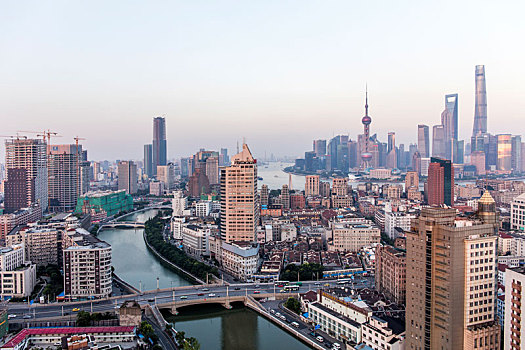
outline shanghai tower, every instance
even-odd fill
[[[475,110],[473,130],[473,136],[481,135],[482,134],[486,134],[487,130],[487,105],[486,90],[485,73],[485,69],[484,65],[477,65],[475,71]]]
[[[156,175],[158,165],[167,165],[167,152],[166,129],[165,117],[155,117],[153,121],[153,125],[152,158],[152,168],[154,174]]]

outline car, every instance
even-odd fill
[[[332,345],[332,349],[334,350],[338,350],[341,349],[341,345],[338,343],[333,343]]]
[[[313,284],[317,285],[321,285],[321,283],[320,282],[316,282]]]
[[[188,297],[184,295],[179,297],[181,298],[179,299],[187,299]]]
[[[300,328],[298,327],[300,326],[298,322],[293,322],[290,324],[296,328]]]
[[[326,287],[330,287],[330,284],[329,283],[325,283],[324,286]]]
[[[276,317],[280,317],[281,315],[278,311],[275,315]]]
[[[262,293],[258,290],[254,290],[253,294],[259,294]]]
[[[207,295],[210,297],[214,297],[217,295],[215,293],[211,293]]]
[[[199,293],[196,295],[200,296],[204,296],[204,293]]]
[[[32,318],[32,316],[28,314],[27,314],[23,316],[23,319],[28,319]]]
[[[278,317],[280,318],[280,319],[284,321],[286,321],[286,317],[283,315],[282,315]]]
[[[235,287],[234,290],[240,290],[242,288],[238,287]]]
[[[281,288],[280,293],[286,293],[286,290],[282,289]]]
[[[202,291],[207,292],[205,291],[209,291],[209,288],[203,288]]]
[[[317,341],[322,343],[323,341],[324,343],[324,338],[321,336],[316,336],[316,339]]]
[[[81,310],[78,308],[73,308],[72,310],[73,312],[77,312]]]
[[[148,302],[153,302],[156,300],[152,298],[153,299],[148,299]]]
[[[270,313],[273,314],[275,314],[275,310],[274,309],[270,309]]]
[[[9,314],[8,317],[8,319],[16,318],[18,316],[15,314]]]
[[[285,286],[282,284],[278,284],[277,286],[278,288],[282,288]]]
[[[255,288],[259,288],[259,284],[257,284],[256,283]]]

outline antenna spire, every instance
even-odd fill
[[[366,82],[365,89],[365,116],[368,116],[368,95],[367,88],[367,84]]]

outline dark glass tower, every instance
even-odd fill
[[[153,155],[152,168],[153,174],[156,175],[158,165],[167,165],[167,152],[166,129],[166,123],[164,117],[155,117],[153,121],[153,128],[152,157]]]
[[[144,172],[150,179],[153,175],[153,149],[152,144],[147,144],[145,145],[144,146]]]

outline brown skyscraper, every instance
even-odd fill
[[[427,201],[429,205],[441,205],[445,204],[449,206],[454,206],[454,169],[451,161],[432,157],[428,169],[427,192]]]
[[[499,349],[500,326],[495,319],[496,299],[496,238],[497,218],[494,200],[486,193],[480,201],[481,207],[477,217],[457,221],[455,209],[431,207],[423,208],[420,217],[412,222],[412,230],[406,234],[407,243],[406,274],[406,349]]]
[[[258,221],[257,180],[257,168],[256,161],[253,157],[247,145],[244,143],[242,151],[231,159],[232,165],[221,169],[221,176],[220,180],[221,188],[221,223],[220,227],[222,240],[229,242],[240,241],[251,242],[255,241],[256,226]]]

